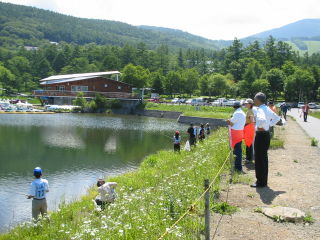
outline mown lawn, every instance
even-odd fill
[[[183,151],[179,154],[172,151],[161,151],[146,158],[138,170],[107,180],[118,182],[118,197],[115,203],[109,206],[105,211],[99,212],[94,209],[93,200],[97,193],[93,187],[82,200],[66,205],[62,205],[58,211],[50,213],[50,220],[43,220],[36,224],[27,223],[16,227],[6,234],[0,235],[0,240],[9,239],[38,240],[67,239],[140,239],[156,239],[189,208],[190,204],[203,193],[203,182],[205,178],[212,180],[225,160],[229,153],[227,129],[218,129],[207,140],[200,144],[191,152]],[[200,235],[203,230],[203,200],[165,239],[200,239]],[[218,188],[218,182],[214,188]]]
[[[311,112],[310,115],[319,119],[320,119],[320,111],[316,111],[318,112]]]
[[[195,106],[187,105],[181,105],[165,104],[147,103],[146,108],[146,109],[151,110],[173,111],[181,112],[186,116],[204,117],[209,118],[215,118],[226,119],[230,118],[234,110],[232,107],[223,107],[203,106],[199,106],[199,107],[198,111]]]

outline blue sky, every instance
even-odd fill
[[[3,0],[6,2],[37,7],[52,10],[61,13],[79,17],[113,20],[125,22],[134,25],[145,25],[158,26],[179,29],[211,39],[232,39],[235,37],[241,38],[273,28],[279,27],[292,22],[306,18],[320,18],[320,13],[319,0],[200,0],[196,1],[186,0]]]

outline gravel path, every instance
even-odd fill
[[[257,189],[250,188],[248,184],[232,184],[230,187],[228,202],[231,204],[239,207],[240,211],[230,216],[223,216],[216,214],[212,217],[212,227],[211,231],[212,239],[240,240],[244,239],[261,240],[271,240],[320,239],[320,148],[310,146],[310,139],[297,123],[290,119],[286,127],[277,127],[276,134],[285,139],[285,149],[269,150],[269,188]],[[312,215],[316,222],[310,225],[289,223],[278,223],[260,213],[253,212],[255,208],[266,206],[286,206],[296,208]],[[246,166],[245,171],[247,175],[252,177],[252,183],[255,179],[253,166]],[[226,200],[226,191],[222,191],[221,200]]]

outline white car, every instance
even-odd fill
[[[319,107],[314,103],[310,103],[308,104],[310,108],[311,109],[316,109]]]
[[[170,102],[173,103],[175,104],[180,102],[179,98],[175,98]]]
[[[236,100],[234,99],[229,99],[226,103],[225,105],[228,106],[233,106]]]
[[[298,102],[298,108],[302,108],[304,106],[304,102]]]
[[[211,105],[214,106],[220,106],[221,104],[222,103],[218,100],[216,100],[212,102]]]
[[[188,99],[186,102],[186,104],[192,104],[192,103],[194,99]]]

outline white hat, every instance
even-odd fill
[[[254,103],[252,99],[250,98],[249,98],[245,100],[244,104],[253,104]]]

